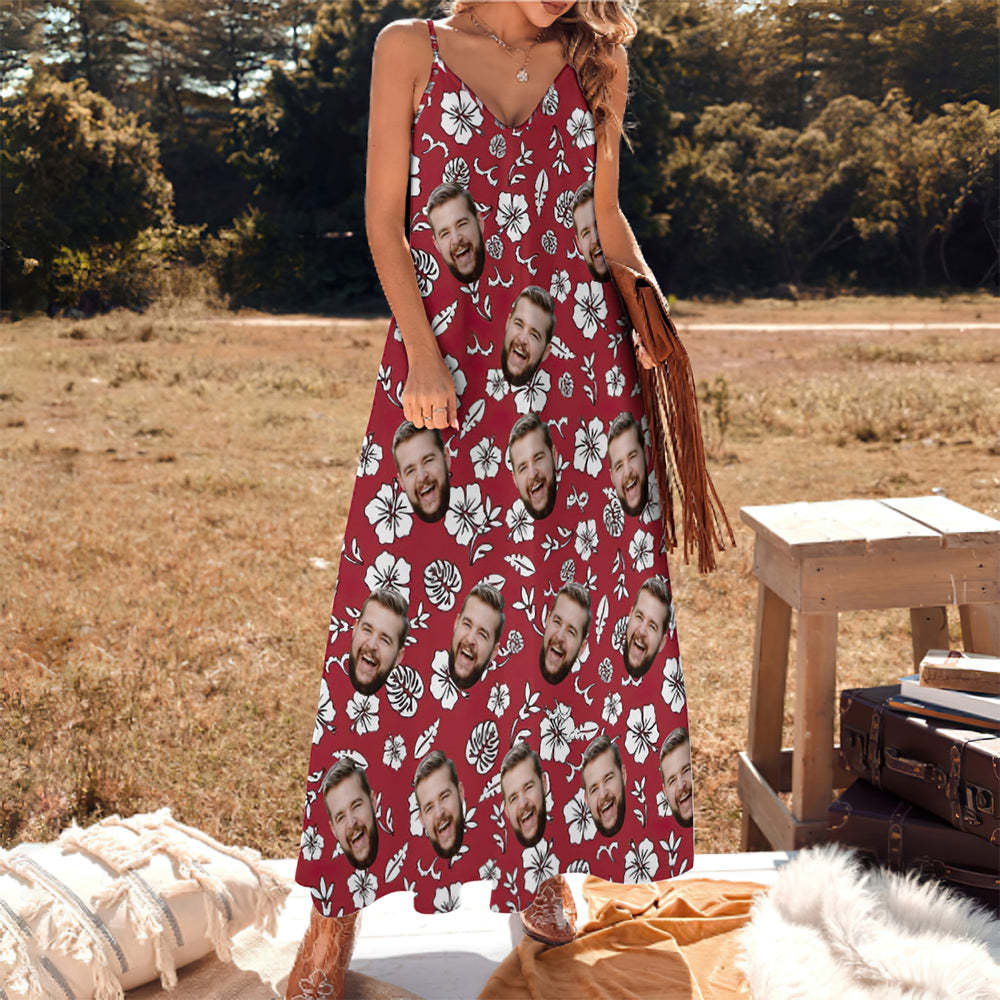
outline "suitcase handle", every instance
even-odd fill
[[[931,782],[939,789],[944,788],[946,781],[946,777],[943,771],[935,765],[905,756],[893,748],[886,748],[884,754],[885,766],[891,771],[921,780]]]
[[[987,872],[978,871],[947,864],[943,862],[926,858],[916,860],[922,872],[941,880],[946,880],[956,884],[972,888],[996,891],[1000,888],[1000,878]]]

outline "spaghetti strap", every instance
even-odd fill
[[[432,19],[427,19],[426,22],[428,28],[431,46],[435,57],[439,58],[438,42],[434,22]]]

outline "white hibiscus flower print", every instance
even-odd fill
[[[567,270],[562,269],[553,273],[550,282],[550,295],[559,302],[564,302],[570,294],[571,288],[571,281]]]
[[[437,559],[427,565],[424,571],[423,580],[426,595],[431,604],[440,611],[449,611],[454,607],[457,595],[462,585],[462,577],[457,565],[445,559]]]
[[[541,106],[542,113],[548,116],[554,115],[558,109],[559,103],[559,94],[554,84],[551,84],[542,99]]]
[[[575,303],[573,317],[574,324],[578,327],[585,338],[592,339],[607,316],[607,306],[602,285],[596,281],[578,283],[574,295]]]
[[[654,542],[652,535],[643,529],[637,529],[629,545],[629,554],[635,570],[640,571],[650,568],[653,562]]]
[[[369,589],[392,588],[409,600],[410,564],[402,557],[394,557],[390,551],[384,551],[376,557],[374,562],[367,570],[365,576],[365,582]]]
[[[638,764],[644,763],[651,750],[653,751],[659,736],[653,705],[631,708],[627,720],[627,733],[625,743],[626,749],[633,757]]]
[[[416,279],[422,297],[427,297],[433,290],[434,283],[440,274],[440,270],[435,258],[422,249],[411,248],[411,256],[413,260]]]
[[[625,381],[624,375],[618,365],[613,365],[605,374],[605,378],[607,390],[609,397],[617,397],[621,396],[624,389]]]
[[[487,705],[488,710],[499,718],[503,716],[510,704],[510,698],[508,685],[504,683],[493,684],[491,689]]]
[[[445,355],[443,359],[451,374],[455,387],[457,397],[461,399],[467,386],[467,378],[460,368],[458,360],[449,355]]]
[[[544,760],[555,760],[561,763],[565,762],[569,754],[571,741],[576,728],[569,706],[557,701],[555,708],[547,710],[540,726],[540,742],[539,755]]]
[[[398,665],[389,675],[385,683],[386,694],[391,708],[403,717],[409,718],[415,715],[424,692],[424,683],[415,669],[405,665]]]
[[[615,691],[606,695],[602,711],[602,719],[611,725],[616,724],[622,712],[622,702],[621,695]]]
[[[496,760],[499,750],[499,736],[496,723],[491,719],[479,723],[473,729],[467,742],[465,753],[466,762],[475,767],[478,774],[482,775],[488,772]]]
[[[638,846],[633,845],[626,855],[624,882],[631,883],[650,882],[654,880],[659,868],[659,862],[652,841],[646,837]]]
[[[502,458],[502,453],[495,443],[493,437],[483,437],[470,451],[470,458],[473,463],[474,471],[477,479],[494,478],[498,472]]]
[[[554,255],[558,248],[558,242],[556,237],[552,230],[548,228],[541,238],[541,244],[544,251],[550,255]]]
[[[479,878],[491,882],[495,885],[499,883],[501,876],[501,872],[496,860],[492,859],[488,859],[478,870]]]
[[[455,157],[448,160],[443,169],[443,181],[457,184],[467,189],[470,182],[470,169],[468,164],[463,157]]]
[[[461,894],[462,882],[456,882],[449,886],[441,886],[436,889],[434,899],[434,910],[437,912],[450,912],[459,909],[461,904]]]
[[[384,742],[383,763],[393,769],[398,771],[406,757],[406,748],[404,738],[400,735],[388,736]]]
[[[371,434],[367,434],[364,439],[360,453],[357,473],[358,477],[374,475],[378,470],[383,454],[381,446],[374,441]]]
[[[505,230],[507,236],[513,242],[518,242],[528,230],[530,224],[527,201],[523,195],[504,191],[499,194],[496,212],[496,222],[498,227]]]
[[[336,714],[335,707],[331,700],[327,681],[325,677],[321,679],[319,699],[312,740],[312,744],[318,744],[325,732],[333,732],[336,727],[332,724]]]
[[[346,707],[347,714],[352,720],[351,728],[360,735],[377,730],[379,725],[379,715],[380,703],[377,695],[364,695],[356,691],[352,696]]]
[[[567,121],[566,129],[576,146],[582,149],[594,144],[595,140],[594,129],[594,121],[591,111],[579,108],[575,108]]]
[[[510,539],[515,542],[521,542],[532,539],[534,535],[534,521],[521,499],[517,499],[507,512],[505,519]]]
[[[574,223],[572,204],[574,199],[574,191],[564,191],[559,194],[554,205],[554,213],[555,219],[567,229],[573,229]]]
[[[445,529],[454,537],[457,544],[466,545],[482,530],[486,522],[486,515],[483,507],[481,488],[476,482],[462,487],[452,486],[449,504],[445,517]]]
[[[661,692],[664,702],[675,712],[679,712],[684,705],[686,700],[685,688],[682,668],[679,658],[667,658],[664,668],[664,679]]]
[[[390,483],[383,483],[374,497],[365,507],[365,514],[374,529],[381,544],[389,544],[408,535],[412,526],[412,508],[406,494],[399,489],[397,482],[394,480]]]
[[[553,852],[550,843],[544,839],[533,847],[525,849],[522,853],[522,861],[524,872],[524,887],[527,892],[535,893],[542,882],[558,873],[559,869],[559,859]]]
[[[661,512],[657,482],[654,474],[650,474],[648,480],[648,499],[646,504],[640,514],[640,522],[648,524],[659,521],[661,517]]]
[[[377,877],[366,870],[356,870],[348,878],[347,884],[356,908],[362,908],[374,902],[379,884]]]
[[[419,175],[420,165],[420,158],[415,154],[411,153],[410,162],[410,193],[413,197],[420,195],[421,183]]]
[[[463,87],[460,91],[443,94],[441,100],[441,126],[448,135],[453,136],[456,142],[463,145],[468,143],[474,133],[479,135],[483,119],[482,112],[471,94]]]
[[[496,260],[502,259],[503,251],[503,243],[500,237],[495,234],[486,239],[485,248],[490,257]]]
[[[605,528],[611,536],[616,538],[621,536],[624,530],[624,512],[619,500],[614,495],[605,506],[603,510],[603,521]]]
[[[300,844],[300,851],[303,858],[308,861],[316,861],[320,859],[324,845],[324,839],[321,833],[319,833],[315,826],[308,826],[302,832]]]
[[[571,843],[579,844],[586,840],[592,840],[596,835],[596,827],[590,810],[584,798],[583,788],[578,788],[573,798],[564,806],[563,813]]]
[[[508,394],[510,387],[501,368],[495,368],[488,370],[486,378],[486,391],[488,395],[497,400],[502,400]]]
[[[514,398],[516,411],[522,414],[530,412],[541,412],[545,405],[548,393],[551,387],[551,379],[549,373],[543,369],[537,369],[527,384],[514,390]]]
[[[506,154],[506,141],[502,135],[498,134],[492,137],[489,144],[489,152],[498,159],[502,159]]]
[[[588,519],[578,523],[576,531],[575,543],[575,549],[584,560],[588,560],[596,549],[598,545],[598,537],[595,519]]]
[[[608,447],[608,441],[601,419],[595,416],[587,423],[581,420],[580,426],[575,433],[574,468],[595,477],[601,472]]]
[[[459,692],[449,671],[447,650],[440,650],[435,653],[432,663],[432,674],[430,685],[432,695],[440,702],[444,711],[453,708],[458,699]]]
[[[572,374],[568,372],[564,372],[560,377],[558,383],[558,387],[561,394],[564,398],[570,398],[573,392],[574,384]]]
[[[672,814],[672,810],[670,808],[665,795],[662,790],[657,793],[656,802],[658,815],[664,818]]]

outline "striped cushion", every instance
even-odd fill
[[[72,826],[54,843],[21,845],[8,852],[0,851],[0,1000],[65,998],[69,1000],[120,1000],[126,990],[158,977],[167,989],[176,984],[176,969],[215,950],[220,959],[228,960],[231,936],[252,923],[274,934],[275,916],[291,886],[263,865],[257,851],[225,846],[197,830],[177,823],[165,809],[125,819],[114,816],[85,829]]]

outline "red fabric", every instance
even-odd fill
[[[668,812],[659,765],[660,746],[667,735],[688,722],[656,488],[628,321],[589,233],[586,210],[574,217],[573,198],[595,169],[594,123],[572,66],[562,68],[527,121],[515,129],[500,124],[436,53],[431,79],[414,122],[408,224],[415,272],[442,354],[453,372],[459,399],[459,429],[442,432],[446,457],[419,434],[409,442],[417,454],[409,486],[394,461],[393,438],[403,419],[400,399],[408,362],[393,321],[389,327],[345,532],[308,774],[298,878],[325,915],[350,912],[389,891],[414,889],[418,910],[455,908],[462,881],[493,877],[495,907],[524,909],[540,883],[558,871],[583,870],[617,882],[666,878],[687,868],[693,855],[693,830]],[[512,771],[527,807],[505,806],[499,773],[507,750],[522,740],[539,755],[545,799],[530,787],[534,765]],[[429,822],[448,858],[440,856],[425,832],[412,786],[417,765],[438,749],[455,765],[460,789],[449,779],[421,783]],[[481,229],[483,272],[474,277],[477,234],[461,235],[462,197],[426,212],[427,201],[443,179],[468,187]],[[319,794],[325,772],[345,754],[365,769],[370,795],[354,775],[341,781],[332,801],[341,814],[339,840]],[[586,772],[595,779],[594,808],[611,803],[600,831],[582,790],[584,750],[602,733],[611,739],[624,767],[606,749]],[[546,352],[527,384],[519,387],[518,336],[546,335],[549,315],[556,320]],[[395,659],[401,614],[364,600],[377,588],[394,588],[406,598],[409,632]],[[486,671],[466,689],[458,688],[448,660],[455,638],[459,658],[466,647]],[[616,483],[609,459],[634,440],[635,482],[628,491]],[[520,481],[508,465],[508,440],[515,422],[532,411],[549,432],[536,427],[514,444]],[[485,600],[465,598],[482,581],[502,598],[504,622]],[[642,430],[627,430],[608,446],[612,423],[622,412],[633,415]],[[553,310],[519,294],[530,285],[540,286]],[[388,677],[365,694],[365,678],[389,668]],[[626,671],[623,644],[630,640],[636,680]],[[563,586],[580,584],[589,613]],[[542,674],[541,650],[554,676],[570,671],[554,684]],[[513,338],[506,375],[501,356],[508,331]],[[661,579],[660,597],[640,587],[654,576]],[[425,520],[414,513],[414,503],[429,505]],[[553,481],[552,512],[542,503]],[[352,644],[361,670],[350,673]]]

